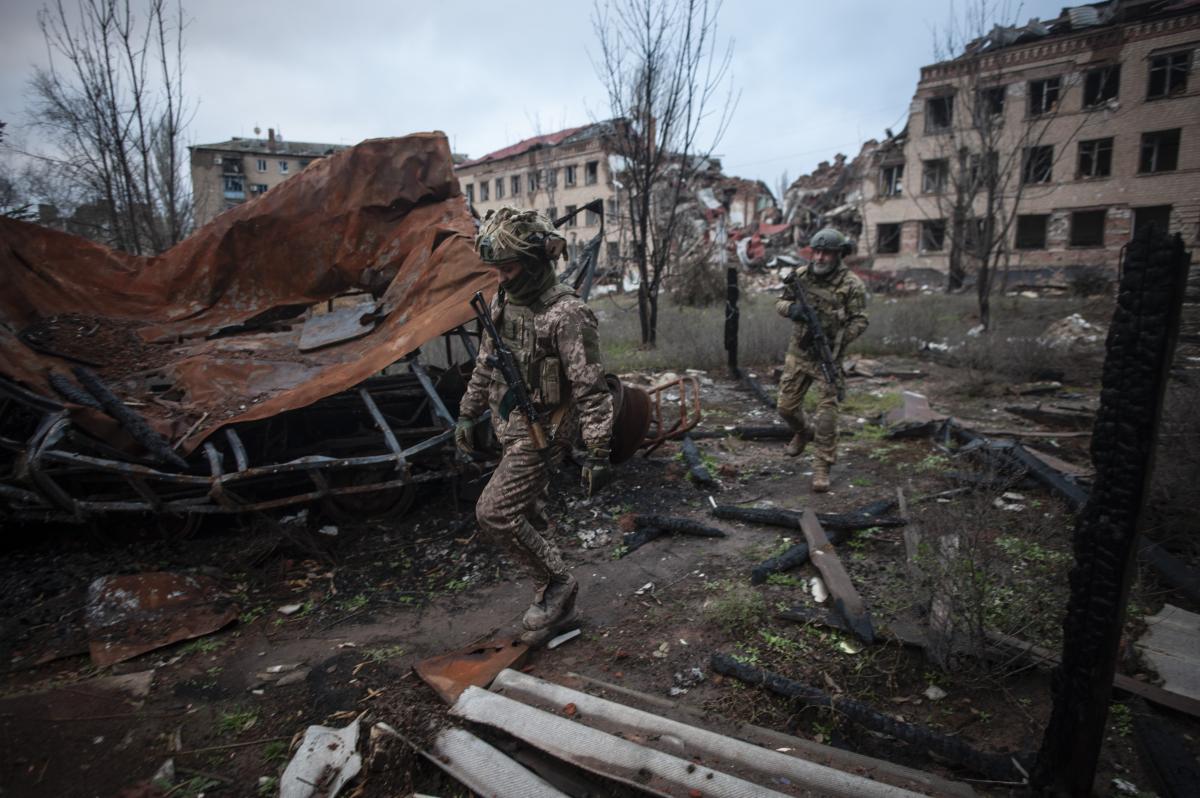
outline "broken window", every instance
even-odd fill
[[[558,183],[558,168],[550,168],[545,171],[547,177],[546,184],[549,189],[553,189],[557,187]]]
[[[1165,98],[1186,92],[1188,74],[1191,68],[1192,51],[1190,49],[1156,56],[1150,59],[1149,83],[1147,95],[1147,100]]]
[[[1029,85],[1029,104],[1028,111],[1030,116],[1038,116],[1052,113],[1056,108],[1058,103],[1061,84],[1060,76],[1046,79],[1031,81]]]
[[[585,185],[591,185],[598,183],[598,161],[590,161],[585,164]]]
[[[931,133],[943,132],[950,129],[953,119],[953,105],[954,95],[950,94],[926,99],[925,133]]]
[[[254,184],[251,189],[252,193],[256,195],[260,195],[266,193],[268,189],[268,185],[264,184]]]
[[[244,183],[243,178],[227,176],[224,179],[224,193],[226,198],[235,198],[234,195],[239,198],[244,195]]]
[[[575,227],[577,223],[577,216],[572,215],[570,219],[566,223],[566,227]],[[575,205],[567,205],[565,209],[565,214],[574,214],[577,208]],[[568,169],[573,169],[573,167],[568,167]]]
[[[1150,173],[1168,171],[1173,171],[1177,168],[1181,131],[1178,129],[1150,132],[1142,134],[1139,167],[1139,173]]]
[[[1160,233],[1169,233],[1172,205],[1161,205],[1133,209],[1133,224],[1132,231],[1135,235],[1145,227],[1152,226]]]
[[[600,215],[594,211],[589,209],[590,210],[585,211],[585,226],[595,226],[600,224]]]
[[[944,219],[930,220],[921,222],[920,252],[939,252],[944,249],[946,233],[946,223]]]
[[[266,172],[268,168],[267,159],[257,159],[256,165],[257,171],[262,172]]]
[[[986,244],[989,249],[991,243],[988,238],[984,219],[978,218],[964,219],[959,230],[959,238],[962,242],[965,250],[970,254],[981,259]]]
[[[1096,106],[1117,98],[1119,93],[1120,64],[1100,67],[1086,71],[1084,85],[1083,106],[1087,108]]]
[[[881,196],[900,196],[902,193],[902,182],[904,167],[903,163],[896,164],[882,165],[880,172],[880,187],[879,191]]]
[[[540,173],[535,170],[528,173],[526,182],[527,184],[527,189],[530,194],[536,193],[540,186]]]
[[[617,213],[617,200],[614,198],[609,198],[606,202],[606,211],[610,219],[616,219]]]
[[[942,193],[946,187],[949,171],[948,159],[936,159],[923,162],[922,193]]]
[[[303,159],[298,162],[299,168],[303,170],[312,162],[307,159]]]
[[[891,223],[887,224],[877,224],[877,235],[876,252],[882,254],[892,254],[900,252],[900,237],[901,225],[898,223]]]
[[[465,188],[465,193],[469,203],[474,204],[475,199],[474,196],[474,184],[468,184]]]
[[[287,174],[289,171],[289,161],[278,161],[279,171],[280,174]]]
[[[565,174],[564,183],[566,187],[575,186],[577,181],[577,165],[569,165],[565,167]]]
[[[1045,145],[1025,148],[1022,176],[1022,182],[1026,184],[1049,183],[1052,177],[1053,163],[1053,145]]]
[[[1076,247],[1102,247],[1104,243],[1104,233],[1106,212],[1103,208],[1099,210],[1079,211],[1071,212],[1070,223],[1070,245]]]
[[[489,185],[486,180],[479,183],[479,198],[480,202],[485,202],[489,200]]]
[[[513,175],[511,178],[511,195],[518,198],[521,193],[521,175]]]
[[[994,123],[1003,117],[1006,92],[1006,87],[1001,86],[981,88],[976,95],[976,123],[990,122]]]
[[[1046,248],[1049,215],[1037,214],[1035,215],[1019,215],[1017,219],[1015,243],[1015,248],[1019,250],[1038,250]]]
[[[610,266],[615,266],[619,264],[620,258],[620,243],[617,241],[607,241],[607,259]]]
[[[990,186],[999,176],[999,160],[998,153],[993,150],[987,153],[986,158],[982,155],[977,153],[970,156],[969,165],[971,183],[975,186]]]
[[[1081,178],[1087,178],[1106,177],[1111,175],[1111,171],[1113,144],[1113,137],[1095,140],[1081,141],[1079,145],[1079,156],[1077,176]]]
[[[503,178],[495,178],[495,197],[497,200],[501,199],[505,196],[504,187],[504,182]]]

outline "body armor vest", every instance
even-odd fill
[[[563,298],[574,293],[570,287],[556,283],[529,305],[514,305],[506,302],[501,310],[502,316],[498,329],[505,344],[513,353],[534,403],[542,409],[553,409],[560,405],[567,397],[563,388],[565,381],[558,353],[547,323],[543,322],[540,330],[537,317]],[[497,370],[496,379],[503,380]]]

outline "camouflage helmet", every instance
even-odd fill
[[[850,248],[850,243],[847,237],[836,229],[827,227],[820,230],[812,236],[809,245],[813,250],[822,250],[835,251],[841,254],[846,254]]]
[[[497,210],[488,211],[475,238],[475,251],[486,264],[497,264],[525,258],[543,259],[551,263],[560,256],[565,256],[565,239],[557,233],[551,220],[533,210],[523,210],[509,206],[504,206]]]

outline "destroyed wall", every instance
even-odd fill
[[[224,424],[265,418],[306,405],[356,385],[472,315],[468,302],[473,292],[494,286],[494,277],[472,252],[475,224],[459,191],[444,134],[428,133],[399,138],[371,140],[313,164],[299,176],[226,213],[159,257],[133,256],[38,226],[0,218],[0,377],[24,390],[61,402],[51,376],[71,381],[71,369],[82,364],[96,370],[123,402],[134,405],[154,429],[187,454]],[[348,292],[370,292],[356,338],[307,351],[301,345],[308,308]],[[71,420],[115,446],[133,445],[103,412],[68,402]]]
[[[805,246],[809,238],[822,227],[832,226],[856,241],[861,232],[861,218],[858,206],[860,200],[859,185],[878,143],[872,139],[864,144],[855,159],[848,161],[846,155],[838,153],[832,163],[823,160],[812,173],[798,177],[786,190],[784,198],[783,222],[793,226],[795,244]]]
[[[982,80],[1003,86],[1003,117],[1008,150],[1000,153],[1001,163],[1011,162],[1018,178],[1021,159],[1018,137],[1029,124],[1031,82],[1058,79],[1060,90],[1038,144],[1055,148],[1049,181],[1024,186],[1018,216],[1007,239],[1011,270],[1069,270],[1099,266],[1115,272],[1121,249],[1137,225],[1165,222],[1189,244],[1200,238],[1200,201],[1197,197],[1194,174],[1200,166],[1200,96],[1190,84],[1184,90],[1151,97],[1151,73],[1165,54],[1191,52],[1190,63],[1196,63],[1195,45],[1200,13],[1153,3],[1141,9],[1149,17],[1128,22],[1116,17],[1080,28],[1068,14],[1036,28],[1013,30],[998,40],[974,44],[975,55],[924,67],[909,110],[908,135],[898,142],[904,151],[877,159],[861,176],[864,231],[859,252],[872,254],[876,269],[947,268],[949,241],[938,247],[920,235],[923,225],[945,224],[947,201],[937,193],[923,190],[924,162],[945,158],[946,132],[928,118],[929,100],[969,91]],[[1089,72],[1105,66],[1120,66],[1117,97],[1085,107]],[[1081,158],[1081,143],[1106,141],[1111,153],[1107,174],[1086,177]],[[1177,137],[1178,148],[1165,147],[1153,169],[1147,168],[1147,143],[1160,131]],[[902,165],[903,177],[893,187],[889,168]],[[955,125],[960,125],[964,102],[955,102]],[[976,216],[984,213],[982,195],[975,209]],[[1194,69],[1184,82],[1197,80]]]

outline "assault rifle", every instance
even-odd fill
[[[491,317],[489,308],[481,292],[476,292],[470,303],[485,332],[493,343],[494,354],[488,356],[487,363],[490,367],[499,369],[509,389],[515,407],[520,409],[527,416],[534,445],[540,451],[546,450],[548,446],[546,435],[541,423],[540,415],[534,405],[513,353],[504,342],[497,330]]]
[[[844,401],[844,389],[837,379],[839,368],[833,357],[827,337],[814,310],[808,300],[806,292],[799,278],[792,281],[800,316],[792,320],[804,322],[819,361],[821,373],[830,386],[835,388],[838,401]]]

